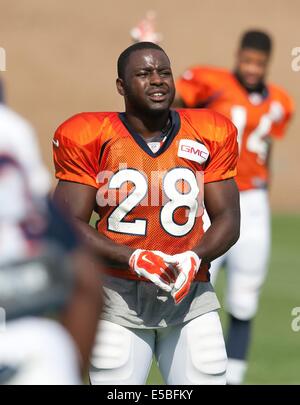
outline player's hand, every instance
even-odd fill
[[[165,254],[163,252],[157,251],[145,250],[137,249],[131,256],[129,261],[129,265],[132,271],[139,275],[144,277],[148,279],[164,291],[171,292],[173,288],[169,285],[175,282],[177,274],[173,267],[169,265],[169,261],[173,261],[173,257]]]
[[[173,255],[171,261],[168,262],[172,263],[176,267],[179,273],[174,286],[171,293],[174,300],[176,304],[180,303],[188,293],[190,289],[192,283],[200,267],[201,261],[197,254],[192,251],[187,251],[180,254]]]

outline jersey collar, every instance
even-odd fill
[[[161,155],[171,144],[173,140],[179,131],[181,124],[180,117],[178,112],[174,110],[170,110],[170,119],[171,123],[170,127],[165,135],[167,138],[159,150],[155,153],[152,152],[144,138],[132,128],[126,119],[125,112],[119,113],[119,118],[129,133],[135,141],[146,153],[152,157],[157,157]]]

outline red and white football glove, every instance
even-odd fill
[[[192,251],[187,251],[180,254],[173,255],[172,260],[168,259],[168,263],[172,263],[176,268],[179,274],[176,280],[171,294],[176,304],[180,303],[188,293],[190,289],[192,283],[199,269],[201,262],[201,260],[197,254]]]
[[[140,276],[147,278],[164,291],[171,292],[173,288],[169,285],[175,282],[177,273],[176,272],[172,265],[169,265],[170,261],[174,261],[172,256],[164,254],[163,252],[157,251],[145,250],[137,249],[131,256],[129,261],[129,265],[132,271],[133,271]]]

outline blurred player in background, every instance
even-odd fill
[[[268,197],[270,152],[273,140],[282,138],[293,111],[293,102],[287,93],[277,86],[265,82],[271,56],[272,44],[269,34],[259,31],[248,31],[242,37],[236,57],[236,63],[233,71],[207,66],[196,66],[186,70],[177,82],[177,99],[175,105],[190,108],[206,107],[222,113],[232,120],[238,130],[239,153],[238,172],[236,179],[240,191],[241,213],[241,235],[237,244],[227,253],[212,263],[211,271],[213,284],[221,265],[226,263],[227,275],[227,309],[230,315],[229,333],[227,340],[227,352],[229,359],[227,374],[228,384],[240,384],[243,380],[247,364],[247,354],[249,349],[252,320],[257,310],[259,294],[267,272],[270,248],[270,213]]]
[[[149,10],[146,14],[145,18],[144,18],[134,27],[130,30],[130,35],[134,43],[141,42],[152,42],[158,44],[162,41],[163,38],[161,34],[157,32],[156,27],[156,14],[154,10]]]
[[[95,253],[106,261],[107,274],[104,280],[105,304],[98,336],[91,360],[90,379],[92,384],[145,384],[154,353],[166,384],[225,384],[226,354],[222,331],[217,310],[219,305],[210,283],[208,270],[210,261],[227,251],[239,237],[239,195],[234,179],[238,153],[236,129],[228,119],[216,112],[191,110],[171,111],[170,107],[174,99],[175,87],[169,59],[163,49],[151,42],[142,42],[131,46],[122,52],[118,60],[117,90],[125,102],[125,112],[91,112],[77,114],[65,122],[57,129],[53,141],[56,176],[59,180],[54,199],[73,215],[77,229]],[[211,228],[203,235],[202,225],[203,201],[201,186],[204,181],[205,206],[211,216]],[[94,209],[99,217],[95,230],[88,224]]]
[[[28,186],[35,199],[44,198],[50,191],[50,176],[41,158],[36,138],[35,132],[32,127],[27,121],[5,104],[2,99],[0,102],[0,152],[2,156],[4,155],[9,156],[18,163],[20,170],[24,173],[24,177],[28,183]]]
[[[31,126],[22,117],[0,102],[0,305],[6,312],[6,321],[5,330],[0,332],[0,384],[78,384],[82,383],[81,372],[86,370],[94,337],[101,306],[100,301],[99,278],[91,267],[91,257],[80,246],[72,228],[57,209],[47,199],[47,195],[50,190],[50,177],[41,160],[34,132]],[[46,318],[48,312],[57,317],[57,321]]]

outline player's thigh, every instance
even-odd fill
[[[227,258],[227,305],[228,309],[232,314],[240,319],[249,319],[256,313],[259,292],[267,274],[270,248],[270,216],[267,192],[261,190],[241,193],[241,229],[240,238],[236,244],[229,252]]]
[[[94,385],[112,385],[116,384],[127,385],[134,385],[145,384],[149,371],[151,365],[155,338],[155,334],[153,330],[127,328],[105,320],[99,322],[99,327],[91,358],[90,373],[90,382]]]
[[[170,385],[181,384],[187,385],[189,384],[200,385],[213,384],[211,385],[226,384],[226,380],[225,376],[226,372],[227,358],[222,329],[218,313],[216,311],[212,311],[196,318],[180,326],[167,328],[167,330],[158,333],[158,339],[156,349],[156,355],[159,367],[166,383]]]

